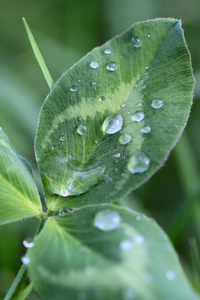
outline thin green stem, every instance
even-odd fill
[[[17,275],[12,284],[5,297],[4,296],[4,300],[11,300],[18,296],[22,289],[27,279],[27,265],[23,264],[19,270]],[[45,219],[40,219],[40,220],[35,236],[39,234],[39,233],[42,229],[43,228],[45,223]]]
[[[200,260],[199,251],[196,239],[193,237],[191,237],[189,241],[190,249],[190,254],[192,266],[194,277],[194,286],[197,292],[200,293]]]
[[[16,300],[25,300],[31,292],[33,288],[32,284],[30,283],[29,285],[25,287],[25,288],[21,293],[20,295],[13,299]]]
[[[54,86],[54,83],[49,71],[44,60],[40,51],[35,40],[27,23],[25,19],[26,18],[22,18],[29,40],[36,58],[42,71],[48,85],[51,90]]]

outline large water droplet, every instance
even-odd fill
[[[104,53],[107,54],[111,54],[111,50],[107,48],[107,49],[104,50]]]
[[[124,240],[120,243],[119,248],[120,246],[120,250],[124,251],[128,251],[131,250],[133,245],[132,246],[132,241],[128,240]]]
[[[123,123],[123,119],[121,115],[111,115],[109,116],[104,120],[103,125],[103,130],[108,134],[113,134],[121,130]]]
[[[132,117],[135,122],[139,122],[143,120],[145,116],[144,112],[140,111],[136,111],[138,112],[134,113],[133,117]]]
[[[102,95],[99,99],[99,102],[105,101],[105,97],[103,96]]]
[[[77,91],[77,87],[75,86],[74,86],[69,89],[73,92],[76,92]]]
[[[117,211],[116,211],[109,209],[105,209],[100,211],[95,215],[94,224],[98,229],[99,229],[106,232],[107,231],[109,231],[117,229],[120,223],[121,219]]]
[[[147,125],[145,126],[140,130],[144,133],[150,133],[151,131],[151,127]]]
[[[127,288],[126,288],[123,293],[123,299],[130,300],[131,299],[135,299],[137,295],[136,291],[131,287]]]
[[[139,37],[134,36],[133,38],[132,36],[132,41],[133,45],[135,48],[139,48],[140,47],[142,42],[141,41]]]
[[[94,162],[88,165],[83,165],[73,160],[67,160],[67,166],[65,161],[63,161],[63,167],[66,167],[68,176],[68,180],[64,183],[62,185],[55,193],[65,197],[72,195],[78,195],[82,194],[86,192],[93,186],[100,183],[101,181],[105,180],[105,176],[104,174],[105,170],[105,166],[99,166],[99,162]],[[76,174],[76,176],[73,175]]]
[[[24,265],[28,265],[30,263],[30,259],[28,255],[27,254],[23,256],[22,255],[21,260]]]
[[[163,105],[163,101],[159,99],[154,99],[151,104],[151,105],[154,109],[158,109],[162,107]]]
[[[136,240],[134,241],[138,244],[140,244],[144,243],[144,237],[140,235],[137,235],[134,240]]]
[[[90,63],[90,67],[93,69],[95,69],[99,67],[99,63],[97,61],[93,61]]]
[[[61,142],[64,142],[66,139],[67,138],[63,135],[61,135],[59,139],[60,139]]]
[[[27,248],[32,248],[34,245],[33,239],[31,238],[29,238],[23,241],[23,245]]]
[[[107,69],[111,71],[115,71],[117,68],[117,66],[115,62],[109,62],[107,66]]]
[[[141,173],[142,173],[148,170],[149,168],[150,160],[146,155],[142,153],[138,153],[137,155],[133,155],[129,161],[128,165],[128,169],[132,174]]]
[[[175,279],[175,275],[174,271],[170,270],[168,270],[168,272],[167,270],[165,274],[167,279],[171,281]]]
[[[77,128],[77,130],[78,134],[83,135],[85,135],[87,131],[87,127],[83,124],[80,124]]]
[[[119,143],[124,145],[129,143],[131,141],[132,137],[131,135],[127,133],[123,133],[119,138]]]

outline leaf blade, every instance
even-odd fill
[[[81,296],[85,299],[114,299],[118,300],[123,299],[150,299],[154,300],[161,299],[165,300],[172,299],[199,299],[191,289],[183,273],[176,255],[167,237],[159,227],[149,219],[145,217],[124,208],[118,207],[111,205],[90,205],[77,210],[62,217],[55,217],[48,220],[43,231],[35,242],[35,246],[29,250],[29,254],[31,261],[28,267],[33,286],[37,293],[44,299],[55,299],[55,293],[60,300],[65,299],[82,299]],[[109,231],[104,231],[100,230],[94,226],[94,217],[99,213],[105,212],[107,209],[120,215],[121,222],[117,228]],[[51,246],[51,252],[48,251]]]
[[[41,204],[36,185],[30,165],[27,160],[26,160],[19,155],[12,146],[9,140],[1,128],[0,131],[0,196],[0,225],[3,224],[15,221],[22,218],[34,216],[39,214],[41,210]]]
[[[145,182],[163,163],[178,139],[186,123],[191,106],[194,81],[192,74],[190,59],[179,20],[170,19],[159,19],[136,24],[126,32],[91,52],[61,77],[54,89],[47,98],[41,111],[36,140],[36,154],[40,171],[48,197],[49,208],[56,210],[67,205],[72,206],[80,206],[80,200],[85,204],[116,201]],[[106,117],[122,115],[123,120],[122,129],[113,134],[106,134],[104,128]],[[147,170],[131,175],[130,169],[138,155],[150,159]],[[122,133],[128,134],[132,137],[129,143],[124,144],[118,142]],[[157,99],[163,100],[163,106],[159,109],[152,108],[152,102]],[[142,43],[140,47],[133,47],[132,38],[136,36],[141,38]],[[85,134],[78,134],[80,125],[86,126],[87,130]],[[140,121],[135,121],[135,116],[138,112],[143,114]],[[142,131],[146,126],[150,126],[151,131],[147,134]],[[116,70],[109,70],[109,66],[117,66]],[[53,193],[64,197],[52,197]],[[110,50],[111,54],[105,54],[106,49]],[[96,174],[91,173],[91,169],[96,170]]]

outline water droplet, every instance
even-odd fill
[[[30,259],[28,255],[27,254],[23,256],[22,255],[21,260],[24,265],[28,265],[30,263]]]
[[[77,91],[77,87],[75,86],[74,86],[69,89],[73,92],[76,92]]]
[[[84,120],[82,116],[81,116],[77,119],[81,122],[85,121]]]
[[[132,118],[135,122],[140,122],[144,119],[145,115],[144,112],[140,111],[138,111],[135,113],[134,114]]]
[[[142,105],[142,103],[140,102],[137,104],[140,108]]]
[[[141,215],[137,215],[136,218],[137,221],[140,221],[142,219]]]
[[[97,140],[95,140],[95,143],[98,144],[100,142]]]
[[[133,85],[136,87],[139,85],[137,84]]]
[[[175,275],[174,271],[170,270],[168,270],[168,272],[167,270],[165,274],[167,279],[171,281],[175,279]]]
[[[102,95],[99,99],[99,102],[105,101],[105,97],[103,96]]]
[[[145,66],[145,70],[149,69],[149,66]]]
[[[150,160],[146,155],[142,153],[138,153],[137,155],[133,155],[129,161],[128,165],[128,169],[132,174],[141,173],[142,173],[148,170],[150,162]]]
[[[146,274],[143,274],[143,279],[144,283],[149,284],[151,284],[153,280],[152,275],[148,273],[144,273]]]
[[[137,235],[134,240],[136,240],[134,241],[138,244],[142,244],[144,241],[144,237],[140,235]]]
[[[106,232],[107,231],[109,231],[117,229],[120,223],[121,219],[117,211],[116,211],[109,209],[105,209],[100,211],[95,215],[94,224],[98,229],[99,229]]]
[[[124,173],[120,174],[123,176],[126,174]]]
[[[93,86],[97,84],[96,83],[94,80],[92,83]]]
[[[59,139],[60,139],[61,142],[64,142],[66,139],[67,138],[63,135],[61,135]]]
[[[85,135],[87,131],[87,127],[83,124],[80,124],[77,128],[77,130],[78,134],[83,135]]]
[[[115,152],[114,157],[119,158],[120,157],[120,153],[116,153]]]
[[[128,114],[130,114],[130,111],[128,111]]]
[[[126,107],[126,103],[123,103],[122,106],[122,108]]]
[[[23,245],[27,248],[32,248],[34,245],[33,239],[31,238],[29,238],[23,241]]]
[[[163,101],[159,99],[154,99],[151,104],[151,105],[154,109],[158,109],[162,107],[163,105]]]
[[[132,137],[131,135],[127,133],[123,133],[119,138],[119,143],[124,145],[129,143],[131,141]]]
[[[141,41],[139,37],[134,36],[133,38],[132,36],[132,41],[133,45],[135,48],[139,48],[140,47],[142,42]]]
[[[151,127],[147,125],[145,126],[140,130],[144,133],[150,133],[151,131]]]
[[[107,66],[107,69],[111,71],[115,71],[117,68],[117,66],[115,62],[109,62]]]
[[[119,174],[119,170],[120,169],[116,168],[114,170],[116,174]]]
[[[147,36],[149,39],[151,36],[150,32]]]
[[[81,82],[81,79],[78,79],[78,82]]]
[[[111,50],[107,48],[107,49],[104,50],[104,53],[107,54],[111,54]]]
[[[123,123],[123,119],[121,115],[111,115],[109,116],[104,120],[103,125],[103,130],[108,134],[113,134],[121,130]]]
[[[120,246],[120,250],[124,251],[128,251],[132,249],[132,245],[133,246],[131,241],[129,240],[124,240],[120,243],[119,248]]]
[[[90,63],[90,67],[93,69],[95,69],[99,67],[99,63],[97,61],[93,61]]]
[[[80,300],[86,300],[87,298],[87,296],[85,292],[82,292],[78,293],[77,299]]]
[[[137,295],[136,291],[131,287],[127,288],[126,288],[123,293],[123,299],[129,300],[130,299],[135,299],[135,298]]]

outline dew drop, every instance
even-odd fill
[[[119,158],[120,157],[120,153],[116,153],[115,152],[114,157]]]
[[[77,119],[81,122],[85,121],[84,120],[82,116],[81,116]]]
[[[23,241],[23,245],[27,248],[32,248],[34,245],[33,239],[31,238],[29,238]]]
[[[130,300],[131,299],[135,299],[137,295],[137,294],[133,288],[129,287],[130,288],[126,288],[123,293],[123,299]]]
[[[102,231],[106,232],[107,231],[111,231],[117,229],[120,223],[121,219],[117,211],[112,210],[108,209],[105,209],[100,211],[95,215],[94,224],[95,226]]]
[[[75,86],[74,86],[69,89],[73,92],[76,92],[77,91],[77,87]]]
[[[149,39],[151,36],[150,32],[147,36]]]
[[[97,61],[93,61],[90,63],[90,67],[93,69],[95,69],[99,67],[99,63]]]
[[[101,102],[105,101],[105,97],[103,96],[102,95],[99,99],[99,102]]]
[[[144,243],[144,237],[140,235],[137,235],[134,240],[136,240],[134,241],[138,244],[140,244]]]
[[[119,143],[123,145],[127,144],[132,140],[132,136],[131,135],[127,133],[124,133],[120,135],[119,139]]]
[[[135,48],[139,48],[140,47],[142,42],[141,41],[139,37],[134,36],[133,38],[132,36],[132,41],[133,45]]]
[[[128,251],[132,249],[132,245],[133,246],[131,241],[129,240],[124,240],[120,243],[119,248],[120,246],[120,250],[124,251]]]
[[[28,255],[27,254],[23,256],[22,255],[21,260],[24,265],[28,265],[30,263],[30,259]]]
[[[132,173],[130,174],[142,173],[148,170],[149,168],[150,160],[146,155],[142,153],[138,153],[137,155],[133,155],[129,161],[128,166],[128,170]]]
[[[137,104],[140,108],[142,105],[142,103],[140,102]]]
[[[167,279],[171,281],[175,279],[175,275],[174,271],[170,270],[168,270],[168,272],[167,270],[165,274]]]
[[[145,273],[143,276],[143,280],[145,284],[151,284],[153,280],[152,275],[148,273]]]
[[[151,127],[147,125],[145,126],[141,129],[141,132],[146,133],[150,133],[151,131]]]
[[[122,106],[122,108],[126,107],[126,103],[123,103]]]
[[[149,66],[145,66],[145,70],[148,70],[149,68]]]
[[[117,66],[115,62],[109,62],[107,66],[107,69],[111,71],[115,71],[117,68]]]
[[[77,133],[81,135],[85,135],[87,131],[87,127],[83,124],[80,124],[77,128]]]
[[[163,101],[159,99],[154,99],[151,104],[151,106],[155,109],[160,109],[163,105]]]
[[[124,173],[120,174],[123,176],[126,174]]]
[[[135,113],[134,114],[132,118],[135,122],[140,122],[144,119],[145,115],[144,112],[140,111],[138,111]]]
[[[134,87],[137,87],[138,85],[139,84],[135,84]]]
[[[95,80],[94,82],[93,80],[92,85],[95,86],[96,84]]]
[[[111,50],[107,48],[107,49],[104,50],[104,53],[107,54],[111,54]]]
[[[81,79],[78,79],[78,82],[81,82]]]
[[[61,142],[64,142],[66,139],[67,138],[63,135],[61,135],[59,139],[60,139]]]
[[[97,140],[95,140],[95,143],[98,144],[100,142]]]
[[[123,119],[121,115],[120,114],[118,115],[111,115],[106,118],[103,123],[103,130],[108,134],[113,134],[121,130],[123,123]]]
[[[142,219],[141,215],[137,215],[136,218],[137,221],[140,221]]]

